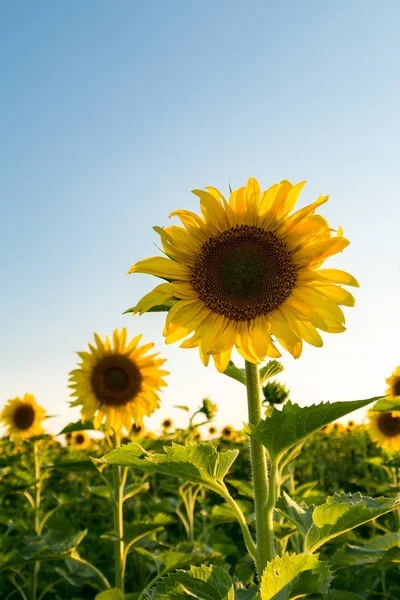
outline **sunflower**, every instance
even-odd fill
[[[248,361],[258,364],[268,356],[274,358],[281,356],[275,341],[297,358],[301,355],[303,341],[318,347],[324,345],[318,330],[337,334],[344,331],[344,314],[339,305],[354,306],[354,297],[340,285],[358,286],[356,279],[346,272],[335,269],[319,269],[325,259],[343,250],[349,243],[339,227],[335,236],[323,216],[314,214],[317,208],[328,200],[328,196],[322,196],[311,204],[291,214],[304,183],[293,184],[283,181],[262,192],[256,179],[249,179],[247,185],[232,192],[227,201],[216,188],[193,191],[200,198],[201,216],[186,210],[176,210],[169,215],[179,217],[183,226],[155,227],[156,232],[160,235],[165,255],[141,260],[132,266],[128,273],[146,273],[167,280],[141,299],[132,312],[142,314],[156,305],[170,303],[164,331],[167,344],[186,338],[180,345],[184,348],[198,347],[202,361],[207,366],[211,355],[218,370],[222,372],[227,368],[233,347]]]
[[[400,398],[400,365],[394,371],[391,376],[385,381],[388,385],[387,393],[391,399]]]
[[[166,431],[170,429],[172,427],[173,423],[171,419],[169,418],[167,418],[163,420],[162,425],[163,430]]]
[[[349,420],[347,423],[346,427],[348,431],[351,431],[356,429],[357,427],[357,425],[354,420]]]
[[[346,429],[340,422],[336,422],[332,425],[332,429],[331,431],[338,433],[343,433]]]
[[[221,438],[226,441],[232,440],[234,437],[235,433],[233,427],[229,425],[226,425],[221,431]]]
[[[0,415],[0,420],[4,426],[8,427],[7,435],[16,438],[28,438],[39,435],[44,433],[42,422],[45,418],[45,410],[37,404],[33,395],[26,393],[22,399],[18,397],[9,400],[3,409]]]
[[[210,426],[208,430],[208,433],[211,435],[215,435],[217,432],[217,428],[214,426]]]
[[[368,433],[373,441],[378,445],[385,449],[399,451],[400,449],[400,411],[382,412],[374,411],[370,410],[368,413],[369,421]]]
[[[83,431],[78,431],[73,433],[71,438],[70,445],[75,449],[83,450],[87,449],[90,445],[91,439],[87,433]]]
[[[325,434],[325,435],[331,433],[332,429],[333,429],[333,425],[331,424],[327,424],[320,429],[320,433]]]
[[[166,385],[163,376],[169,374],[160,368],[165,361],[156,354],[146,354],[155,345],[151,343],[140,346],[138,344],[142,336],[138,335],[127,344],[127,329],[122,329],[120,333],[115,329],[111,342],[106,335],[104,341],[95,333],[96,347],[89,344],[90,352],[77,352],[82,361],[79,367],[70,373],[70,386],[76,399],[71,406],[81,405],[82,422],[92,419],[96,429],[104,422],[108,433],[112,428],[119,436],[123,428],[128,432],[132,429],[132,425],[142,426],[143,417],[152,414],[159,405],[159,397],[157,393],[161,387]]]

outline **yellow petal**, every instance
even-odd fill
[[[191,277],[191,271],[187,266],[163,257],[151,257],[142,260],[133,265],[128,272],[128,274],[135,273],[145,273],[169,280],[177,280],[188,281]]]

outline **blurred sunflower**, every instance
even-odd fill
[[[196,429],[195,429],[191,431],[191,438],[196,441],[200,441],[202,437],[200,431]]]
[[[65,434],[65,440],[67,445],[70,445],[72,440],[73,435],[72,432],[67,432],[69,433]]]
[[[145,429],[143,425],[139,424],[135,424],[133,426],[132,425],[131,434],[136,437],[142,437],[145,433]]]
[[[27,438],[43,434],[42,422],[45,418],[45,410],[37,404],[33,395],[26,393],[22,399],[18,397],[9,400],[3,409],[0,415],[0,421],[7,428],[7,435],[14,438]]]
[[[392,399],[400,397],[400,365],[394,371],[391,376],[385,381],[388,385],[387,391],[386,393],[390,396],[388,397]]]
[[[70,445],[75,449],[83,450],[87,449],[90,445],[91,441],[91,439],[87,433],[83,431],[78,431],[73,433],[71,438]]]
[[[164,359],[156,358],[158,354],[146,355],[155,345],[151,343],[137,346],[142,336],[138,335],[127,344],[127,332],[125,328],[119,332],[115,329],[111,343],[107,335],[104,341],[95,333],[96,346],[89,345],[90,352],[77,352],[82,361],[79,367],[70,373],[70,386],[76,399],[71,406],[81,405],[82,422],[92,419],[96,429],[104,422],[108,433],[112,428],[118,436],[123,429],[130,431],[133,425],[142,425],[143,417],[152,414],[159,405],[159,397],[157,393],[161,387],[166,385],[163,377],[169,373],[159,368],[165,363]]]
[[[162,424],[161,424],[164,431],[166,431],[170,429],[172,427],[173,423],[171,419],[169,418],[167,418],[163,420]]]
[[[346,429],[343,424],[342,424],[339,422],[335,422],[332,426],[332,430],[330,431],[333,431],[337,433],[343,433]]]
[[[328,434],[332,431],[333,427],[332,424],[328,424],[324,426],[320,429],[320,432],[324,434]]]
[[[208,430],[208,433],[211,435],[215,435],[217,432],[217,428],[214,426],[210,426]]]
[[[235,432],[232,426],[228,425],[227,424],[221,431],[221,438],[226,441],[229,441],[233,439],[235,434]]]
[[[180,345],[184,348],[198,347],[202,361],[207,366],[211,355],[218,370],[223,372],[227,368],[233,347],[247,360],[257,364],[268,356],[275,358],[281,356],[271,336],[297,359],[301,354],[303,341],[318,347],[324,345],[318,330],[333,333],[344,332],[345,317],[339,305],[354,306],[354,297],[340,285],[358,286],[357,280],[346,272],[335,269],[318,269],[326,259],[344,249],[349,243],[339,228],[335,237],[323,216],[314,214],[317,208],[328,200],[328,196],[322,196],[311,204],[291,214],[305,181],[294,185],[284,180],[263,192],[257,180],[249,179],[247,185],[232,192],[228,200],[215,188],[193,191],[200,199],[201,216],[186,210],[173,211],[170,216],[178,216],[184,226],[154,227],[155,231],[160,235],[165,255],[144,259],[133,265],[128,273],[146,273],[167,280],[140,300],[132,312],[142,314],[158,304],[171,303],[164,330],[167,344],[192,336]]]
[[[347,423],[346,427],[348,431],[351,431],[356,429],[357,428],[357,424],[353,420],[349,420]]]
[[[368,432],[371,438],[377,445],[388,450],[400,451],[400,411],[384,412],[373,411],[371,410],[368,412],[369,422]]]

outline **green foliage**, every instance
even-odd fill
[[[393,532],[385,535],[381,535],[371,539],[363,545],[346,544],[346,549],[340,551],[333,557],[332,562],[336,568],[355,565],[359,566],[361,565],[382,564],[394,562],[400,563],[400,532]]]
[[[148,309],[147,310],[146,312],[168,312],[174,305],[179,300],[171,300],[159,305],[155,305]],[[131,307],[123,312],[123,314],[135,313],[136,311],[136,307]]]
[[[81,420],[68,425],[64,428],[62,430],[58,435],[66,434],[75,432],[80,431],[84,431],[95,430],[95,428],[92,421],[86,421],[83,424]]]
[[[203,566],[199,567],[191,567],[189,571],[180,571],[164,579],[154,588],[143,596],[147,600],[187,600],[188,597],[192,597],[198,600],[235,600],[234,585],[231,577],[224,569],[218,566],[212,566],[208,567]]]
[[[238,454],[238,450],[228,450],[219,454],[212,443],[201,443],[185,446],[174,444],[170,447],[164,447],[165,454],[145,454],[142,448],[136,444],[120,447],[105,455],[104,459],[107,463],[135,467],[147,472],[159,473],[181,478],[192,483],[205,485],[211,489],[215,489],[222,484],[225,476]]]
[[[325,563],[319,561],[318,556],[305,553],[301,554],[290,554],[286,553],[281,557],[278,556],[268,563],[261,580],[261,600],[287,600],[312,593],[323,593],[327,591],[331,579],[331,575]],[[303,572],[307,572],[306,577],[302,577]]]
[[[259,372],[261,385],[263,385],[267,380],[276,375],[282,372],[284,368],[282,364],[275,360],[270,360],[266,365],[260,368]]]
[[[284,404],[288,398],[289,392],[285,387],[285,386],[277,382],[268,382],[262,389],[264,397],[263,403],[274,404]]]
[[[257,426],[247,424],[245,430],[250,436],[265,446],[272,459],[277,459],[285,452],[324,426],[354,411],[364,407],[378,398],[373,398],[362,400],[321,404],[303,407],[289,402],[283,406],[282,410],[274,410],[270,416],[259,422]]]
[[[315,508],[312,515],[313,523],[305,538],[305,550],[313,552],[321,546],[333,538],[391,511],[400,505],[400,495],[393,499],[381,498],[375,499],[368,497],[363,497],[359,492],[353,495],[341,493],[343,494],[336,494],[332,497],[328,497],[325,503]]]
[[[113,589],[109,589],[96,595],[95,600],[124,600],[124,596],[121,590],[114,588]]]
[[[229,361],[229,364],[227,368],[224,372],[224,375],[236,380],[244,385],[246,385],[246,377],[245,370],[237,367],[236,366],[233,362],[234,361]]]

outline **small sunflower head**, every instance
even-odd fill
[[[162,421],[162,427],[164,431],[168,431],[173,425],[173,423],[171,419],[169,418],[167,418]]]
[[[332,431],[338,433],[342,433],[345,431],[345,427],[339,422],[334,422],[332,426]]]
[[[274,382],[268,382],[262,389],[264,397],[263,403],[276,404],[284,404],[288,399],[290,391],[285,388],[285,386],[277,382],[273,381]]]
[[[221,430],[221,438],[226,441],[230,441],[233,440],[235,433],[233,426],[227,425]]]
[[[84,450],[88,448],[90,444],[91,440],[91,439],[88,434],[84,431],[77,431],[73,433],[71,440],[71,446],[75,449],[80,450]]]
[[[356,429],[357,427],[357,425],[354,420],[349,420],[346,427],[348,431],[351,431]]]
[[[193,429],[191,433],[191,438],[196,441],[200,441],[202,437],[200,431],[196,429]]]
[[[25,394],[22,400],[18,397],[8,401],[0,414],[0,421],[7,429],[7,435],[13,438],[30,438],[44,433],[42,422],[45,418],[45,410],[36,403],[33,395]]]
[[[71,444],[72,439],[73,435],[72,432],[70,432],[65,434],[65,441],[67,445]]]
[[[368,413],[369,421],[368,431],[371,438],[377,445],[387,450],[400,451],[400,411],[382,412],[374,411],[370,410]]]
[[[400,398],[400,366],[398,366],[393,372],[391,376],[386,381],[388,387],[386,392],[389,396],[390,399]]]
[[[105,420],[106,431],[121,434],[123,429],[128,432],[133,424],[142,425],[143,417],[152,414],[159,405],[159,398],[157,393],[161,387],[166,385],[163,377],[169,373],[160,368],[166,360],[158,358],[158,354],[146,354],[154,347],[152,343],[139,346],[141,334],[127,343],[127,332],[124,328],[121,332],[115,330],[111,340],[106,336],[104,341],[95,333],[96,346],[89,345],[90,352],[78,352],[82,362],[70,375],[72,394],[76,399],[71,406],[81,405],[82,422],[93,418],[93,424],[98,429]]]
[[[321,433],[327,435],[325,434],[329,434],[332,430],[333,428],[332,424],[328,424],[324,426],[320,429],[320,431]]]
[[[217,405],[207,398],[204,398],[202,407],[199,412],[203,413],[207,418],[208,419],[212,419],[216,416],[217,412]]]
[[[209,427],[208,432],[211,435],[215,435],[217,432],[217,428],[213,425]]]
[[[141,437],[144,435],[145,431],[145,429],[143,425],[141,424],[134,424],[131,429],[131,432],[133,436],[137,437]]]

